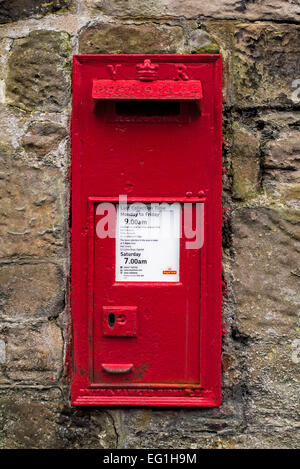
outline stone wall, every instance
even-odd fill
[[[1,218],[0,265],[0,448],[299,448],[299,365],[300,361],[299,270],[300,94],[299,28],[300,0],[49,0],[0,0],[0,170]],[[77,53],[222,53],[224,60],[224,202],[223,259],[227,288],[223,311],[225,330],[222,351],[223,403],[219,409],[129,409],[71,408],[69,402],[68,369],[64,362],[69,345],[69,313],[67,295],[69,264],[68,209],[70,148],[68,135],[71,110],[71,58]]]

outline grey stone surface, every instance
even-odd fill
[[[264,185],[265,189],[287,200],[292,200],[296,203],[299,203],[300,197],[300,154],[299,131],[297,129],[282,130],[274,140],[269,141],[266,145],[264,155]]]
[[[221,19],[240,19],[246,18],[252,20],[264,19],[265,20],[280,20],[299,21],[300,15],[300,9],[298,0],[261,0],[258,2],[254,1],[232,0],[212,0],[207,2],[196,0],[124,0],[83,0],[84,3],[92,9],[97,9],[104,13],[116,16],[151,17],[162,18],[172,16],[191,18],[195,18],[203,16],[211,17]]]
[[[7,102],[23,110],[30,111],[37,110],[55,112],[62,110],[68,103],[70,96],[70,51],[69,38],[68,34],[54,31],[38,30],[30,33],[27,37],[15,40],[8,59],[8,71],[6,84],[7,98]]]
[[[66,403],[64,397],[58,388],[54,387],[47,390],[20,389],[16,390],[0,390],[0,448],[27,449],[34,449],[93,448],[103,449],[115,447],[117,439],[113,420],[109,412],[104,410],[86,408],[82,409],[71,409]]]
[[[184,38],[183,35],[183,29],[179,26],[162,26],[151,24],[132,25],[130,24],[111,24],[99,23],[99,24],[87,27],[81,33],[79,37],[79,49],[80,53],[174,53],[183,47]]]
[[[246,337],[259,340],[269,340],[275,344],[280,340],[288,341],[296,338],[300,302],[299,289],[299,277],[295,275],[297,271],[300,248],[300,232],[299,228],[300,214],[299,210],[280,206],[269,208],[263,207],[238,209],[234,211],[233,226],[233,234],[235,254],[235,261],[233,271],[234,280],[233,285],[236,304],[236,322],[239,333]]]
[[[300,29],[295,25],[277,25],[265,23],[266,24],[241,24],[237,26],[234,36],[235,46],[233,53],[233,78],[236,102],[243,106],[281,106],[294,104],[292,97],[293,90],[292,84],[300,75],[300,69],[299,50],[298,46]]]
[[[64,185],[64,178],[59,170],[47,167],[42,169],[27,166],[24,162],[17,158],[11,147],[3,146],[0,150],[0,184],[1,204],[3,208],[1,215],[1,230],[0,257],[33,256],[48,257],[56,253],[63,253],[64,246],[65,216],[65,205],[66,189]]]
[[[254,23],[231,21],[219,21],[209,20],[203,22],[203,26],[214,40],[220,45],[223,56],[226,91],[230,98],[229,102],[235,106],[244,108],[263,107],[273,107],[299,106],[300,100],[295,101],[295,81],[300,75],[299,44],[299,26],[294,24],[280,24],[265,22]]]
[[[28,371],[40,370],[41,371],[51,371],[55,377],[60,371],[62,364],[63,342],[61,331],[53,319],[50,321],[43,321],[30,324],[26,323],[14,324],[7,324],[3,325],[1,336],[5,337],[6,347],[6,370],[8,374],[18,371],[24,374]],[[26,344],[27,353],[24,353],[24,345]]]
[[[258,137],[250,132],[245,128],[235,125],[233,128],[232,164],[233,180],[233,187],[232,185],[233,196],[238,199],[245,200],[255,195],[259,189],[260,164],[259,159],[259,149],[260,141]]]
[[[6,23],[14,21],[35,15],[44,15],[48,13],[53,13],[61,11],[61,9],[65,9],[72,4],[72,0],[5,0],[0,0],[0,23]]]
[[[22,145],[27,153],[34,155],[41,158],[51,151],[56,149],[59,144],[68,134],[67,130],[63,126],[47,121],[42,122],[33,123],[29,128],[24,136],[22,140]]]
[[[57,316],[64,308],[64,292],[65,294],[63,273],[57,265],[49,263],[30,264],[25,262],[10,264],[2,264],[0,272],[0,319],[41,318],[49,318]]]

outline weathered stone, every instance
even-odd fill
[[[264,131],[272,137],[265,143],[263,152],[264,162],[263,184],[264,190],[271,195],[282,198],[287,201],[299,202],[300,194],[300,146],[298,132],[296,122],[288,121],[288,114],[283,125],[279,118],[274,121],[266,121],[268,128]],[[296,116],[289,116],[295,118]]]
[[[50,371],[55,377],[60,371],[62,366],[63,354],[63,345],[62,334],[60,329],[53,320],[48,322],[41,322],[34,324],[12,324],[5,326],[6,356],[6,370],[9,376],[10,372],[20,371],[25,374],[28,371]]]
[[[21,117],[22,112],[15,108],[5,106],[0,104],[0,133],[1,137],[0,144],[0,151],[2,151],[3,146],[12,147],[10,146],[17,147],[19,144],[19,139],[22,134],[24,123],[22,116]]]
[[[35,15],[44,15],[48,13],[54,13],[69,6],[72,2],[72,0],[20,0],[0,0],[0,23],[6,23],[14,21]]]
[[[280,199],[284,201],[282,202],[288,203],[295,207],[299,207],[300,195],[299,171],[279,170],[273,170],[269,169],[264,172],[264,177],[263,186],[264,190],[269,196],[273,196]]]
[[[265,162],[264,167],[270,169],[288,170],[296,172],[295,177],[299,182],[300,160],[300,142],[298,130],[285,135],[281,135],[277,140],[270,142],[267,149],[265,153]]]
[[[299,385],[299,364],[293,362],[292,337],[298,335],[295,327],[290,333],[290,339],[285,338],[279,339],[277,344],[271,337],[266,336],[264,340],[258,343],[254,343],[250,345],[247,351],[247,363],[249,382],[249,397],[248,404],[245,410],[249,433],[260,435],[270,433],[273,435],[273,447],[277,447],[278,444],[283,445],[288,448],[298,448],[300,443],[299,432],[299,393],[296,391]]]
[[[5,84],[4,80],[6,76],[5,64],[8,52],[9,52],[12,43],[12,39],[5,37],[0,39],[0,65],[1,63],[0,72],[1,86],[2,88]],[[3,101],[3,96],[1,101],[2,103]],[[2,89],[2,93],[3,95],[3,91]]]
[[[1,228],[0,257],[17,256],[39,256],[46,257],[63,252],[64,238],[64,196],[65,190],[64,180],[60,171],[54,168],[46,167],[42,169],[29,167],[21,161],[16,159],[13,150],[8,146],[0,149],[0,188],[1,212],[0,220]]]
[[[7,98],[7,102],[15,106],[28,111],[37,110],[55,112],[62,110],[68,102],[70,97],[70,81],[69,77],[70,53],[69,38],[68,34],[54,31],[38,30],[30,33],[27,37],[15,40],[13,47],[8,60],[8,73],[6,86]]]
[[[263,208],[242,208],[235,211],[232,224],[235,255],[235,262],[233,271],[234,279],[233,283],[236,305],[236,319],[239,332],[239,337],[262,338],[268,337],[271,342],[278,341],[279,338],[288,341],[292,336],[297,323],[299,307],[299,277],[295,275],[297,267],[297,257],[300,249],[299,212],[282,208],[271,209]]]
[[[176,16],[188,18],[195,18],[200,16],[204,16],[222,19],[233,19],[246,18],[250,20],[267,19],[286,20],[295,21],[300,18],[300,10],[298,0],[260,0],[259,4],[254,1],[232,0],[213,0],[206,2],[195,0],[126,0],[83,0],[87,5],[111,15],[118,16],[149,17],[157,17]]]
[[[259,123],[266,133],[267,131],[267,136],[274,138],[279,136],[279,132],[283,133],[292,130],[296,130],[300,125],[300,111],[295,110],[291,111],[274,111],[266,110],[259,113]]]
[[[79,448],[102,449],[112,449],[117,448],[118,438],[119,438],[115,428],[115,424],[113,414],[116,412],[104,410],[83,408],[72,408],[65,406],[60,414],[58,421],[58,435],[63,442],[64,448],[81,449]]]
[[[78,409],[66,406],[60,391],[56,388],[41,391],[33,389],[25,390],[15,388],[11,389],[0,390],[0,448],[11,448],[30,449],[40,448],[47,449],[80,448],[103,449],[116,447],[117,436],[114,429],[113,419],[108,411],[88,408]]]
[[[236,340],[245,345],[239,349],[246,371],[247,400],[244,409],[247,429],[240,447],[267,448],[298,448],[297,432],[299,417],[298,395],[296,391],[299,379],[299,367],[295,355],[294,345],[299,335],[299,278],[297,274],[297,260],[300,248],[300,233],[299,228],[300,214],[290,209],[281,207],[271,209],[263,208],[242,208],[235,211],[233,219],[233,235],[235,254],[235,262],[233,271],[236,306],[236,321],[238,330],[235,334]]]
[[[300,74],[300,65],[298,44],[299,40],[299,25],[285,25],[265,23],[245,24],[232,21],[219,21],[207,20],[202,26],[209,34],[212,40],[220,46],[224,63],[224,75],[227,101],[240,107],[271,106],[284,107],[288,105],[297,105],[295,98],[295,84]]]
[[[66,129],[60,125],[54,123],[47,121],[49,122],[38,122],[31,125],[22,140],[22,144],[27,153],[33,154],[39,156],[37,157],[42,157],[50,151],[55,149],[63,138],[66,137],[67,133]]]
[[[202,28],[206,30],[209,35],[212,46],[218,44],[218,52],[222,54],[223,70],[223,100],[224,104],[234,104],[232,69],[232,51],[235,49],[234,38],[236,23],[231,21],[225,21],[205,20],[201,26]],[[216,54],[216,50],[211,52]]]
[[[292,344],[299,334],[296,327],[291,329],[289,340],[285,337],[275,340],[271,337],[265,336],[264,340],[257,343],[250,344],[247,350],[249,385],[252,389],[252,399],[257,399],[262,403],[265,411],[263,415],[283,416],[288,409],[294,409],[294,417],[296,418],[299,413],[298,396],[293,395],[292,386],[296,388],[300,377],[300,372],[298,364],[293,359],[293,351]],[[273,405],[277,401],[279,407]]]
[[[268,427],[263,427],[260,425],[256,432],[253,428],[244,434],[240,436],[239,441],[240,443],[238,447],[240,449],[249,449],[247,448],[256,449],[296,449],[300,446],[295,438],[295,433],[297,436],[297,429],[293,429],[289,428],[283,426],[275,432],[273,427],[269,425]]]
[[[223,377],[222,381],[223,387],[227,387],[229,388],[233,386],[239,385],[242,381],[242,376],[238,359],[231,350],[230,352],[222,352],[222,361]]]
[[[236,125],[234,128],[233,138],[232,159],[233,183],[233,196],[239,199],[244,200],[256,194],[258,187],[260,167],[259,160],[259,138],[252,134],[246,129]]]
[[[215,38],[202,29],[196,29],[191,31],[186,41],[187,43],[184,50],[185,53],[210,54],[221,53],[221,48]]]
[[[294,105],[292,95],[293,91],[292,82],[300,76],[299,43],[299,27],[295,25],[253,24],[237,24],[235,35],[235,48],[233,52],[233,78],[235,99],[237,104],[243,106],[277,106]]]
[[[171,409],[162,411],[158,410],[138,410],[124,411],[118,431],[122,436],[119,442],[121,447],[128,448],[178,448],[182,449],[211,448],[217,445],[220,439],[223,439],[224,446],[230,447],[230,445],[235,446],[234,441],[235,428],[243,426],[243,417],[240,409],[228,397],[220,409],[188,409],[175,411]]]
[[[80,53],[174,53],[180,51],[183,47],[184,40],[183,29],[179,26],[159,26],[152,24],[142,24],[138,25],[126,24],[117,24],[99,23],[99,24],[87,27],[81,33],[79,39],[79,49]]]
[[[34,390],[18,390],[6,389],[0,391],[0,448],[18,448],[22,449],[41,448],[61,448],[57,434],[57,417],[63,406],[60,392],[56,389],[41,392]]]
[[[0,275],[0,319],[7,319],[27,317],[55,317],[61,312],[64,306],[64,288],[62,274],[61,270],[54,264],[45,263],[41,264],[5,264],[1,266]]]
[[[2,339],[0,339],[0,364],[5,364],[6,362],[6,345],[4,340]]]

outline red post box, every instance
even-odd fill
[[[222,65],[220,55],[79,55],[74,57],[72,141],[72,244],[71,301],[73,325],[73,350],[72,405],[208,406],[220,406],[221,298],[221,237],[222,209],[221,205],[222,173],[221,153],[222,91]]]

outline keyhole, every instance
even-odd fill
[[[108,324],[110,328],[113,328],[115,324],[116,318],[114,313],[109,313],[108,318]]]

